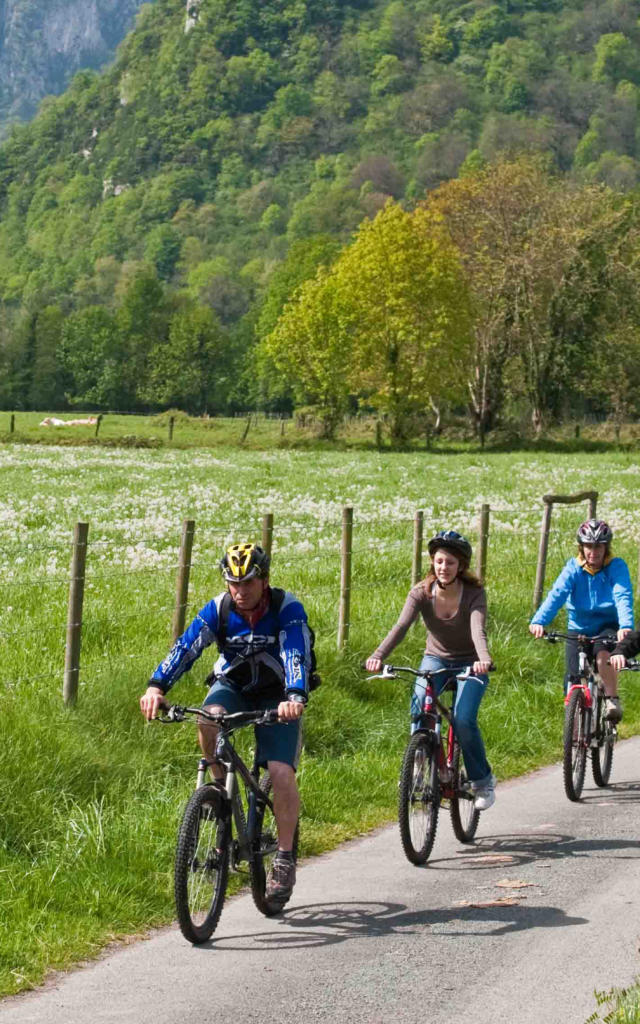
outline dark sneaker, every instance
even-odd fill
[[[296,868],[292,857],[288,857],[277,854],[273,862],[266,884],[266,895],[267,899],[285,904],[290,897],[296,880]]]
[[[618,697],[607,697],[605,705],[605,712],[607,720],[615,724],[621,721],[623,714],[623,710],[620,701]]]

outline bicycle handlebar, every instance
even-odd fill
[[[211,712],[202,707],[192,707],[169,704],[165,706],[166,714],[155,720],[163,724],[169,724],[186,721],[189,715],[198,716],[221,727],[231,730],[252,724],[257,725],[277,724],[279,720],[277,707],[272,709],[231,713]]]
[[[395,679],[397,673],[406,673],[418,678],[424,678],[430,680],[436,675],[447,669],[429,670],[417,670],[409,666],[396,666],[389,664],[384,664],[381,672],[367,677],[367,681],[375,679]],[[474,677],[471,665],[462,672],[456,674],[456,680],[461,681],[468,678]],[[496,666],[492,663],[487,671],[492,672],[496,670]]]
[[[571,635],[557,631],[547,631],[545,630],[540,638],[534,637],[532,639],[544,639],[551,643],[555,643],[559,640],[566,641],[587,642],[604,641],[608,641],[612,643],[617,643],[617,638],[608,634],[601,634],[594,636],[590,636],[583,634],[577,634]]]

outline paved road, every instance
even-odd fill
[[[594,990],[629,984],[640,971],[638,902],[640,893],[640,737],[617,746],[612,788],[601,791],[589,783],[580,805],[565,799],[558,766],[500,786],[497,804],[481,820],[478,839],[471,848],[459,845],[443,812],[430,866],[416,869],[404,859],[395,828],[388,828],[303,865],[290,907],[282,918],[267,920],[258,915],[248,895],[227,903],[212,943],[194,949],[172,928],[53,981],[38,992],[0,1002],[0,1024],[177,1024],[240,1021],[250,1024],[303,1024],[329,1021],[344,1024],[583,1024],[595,1007]],[[498,885],[504,881],[521,884],[518,889]],[[486,906],[501,898],[514,902]]]

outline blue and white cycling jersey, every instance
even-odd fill
[[[615,556],[597,573],[589,573],[574,556],[568,560],[544,601],[532,618],[532,624],[546,625],[552,621],[559,610],[566,604],[568,615],[568,630],[595,636],[605,627],[627,628],[632,629],[634,624],[632,589],[629,571],[623,559]]]
[[[297,693],[308,697],[311,656],[311,637],[306,614],[301,602],[291,592],[286,592],[278,612],[271,605],[253,627],[231,606],[226,624],[223,648],[213,669],[216,676],[224,676],[246,692],[268,688],[284,690],[287,695]],[[221,593],[203,607],[183,634],[178,639],[165,659],[155,670],[149,682],[167,692],[211,644],[216,642],[220,620],[220,607],[225,594]]]

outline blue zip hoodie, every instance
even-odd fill
[[[589,573],[575,557],[569,559],[554,583],[546,598],[533,617],[531,623],[545,626],[553,620],[560,609],[566,604],[568,615],[567,629],[591,636],[598,635],[605,627],[634,628],[632,588],[629,571],[623,559],[614,557],[596,573]]]

